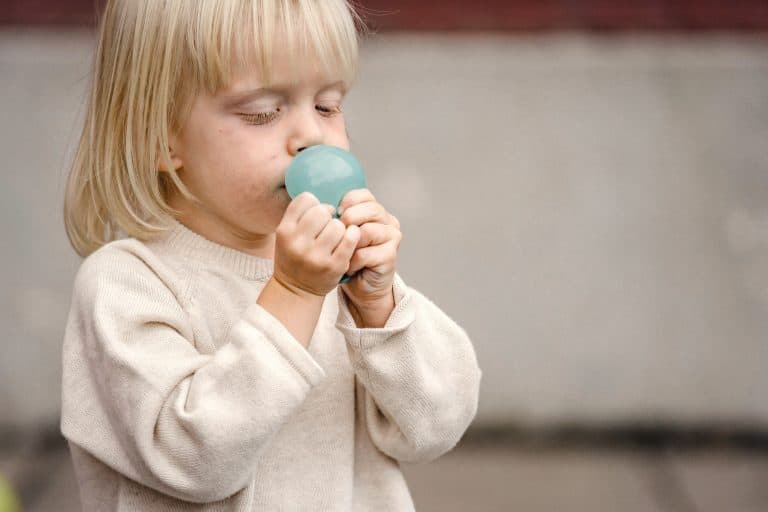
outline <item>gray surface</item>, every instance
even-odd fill
[[[535,512],[567,511],[678,512],[760,512],[768,510],[768,494],[765,483],[768,478],[768,456],[716,449],[679,452],[553,448],[534,450],[512,445],[492,446],[461,446],[433,463],[402,466],[419,512],[508,511]],[[80,509],[77,485],[68,454],[61,446],[42,455],[0,452],[0,473],[13,481],[17,489],[25,489],[25,512],[74,512]]]
[[[354,150],[368,170],[372,191],[401,221],[404,235],[398,267],[406,282],[424,293],[469,331],[485,373],[477,424],[600,424],[624,421],[703,423],[731,422],[763,427],[767,424],[768,354],[768,211],[766,207],[768,111],[768,41],[723,34],[694,37],[592,37],[565,34],[533,37],[379,36],[364,46],[360,81],[351,93],[346,109]],[[0,424],[55,423],[59,408],[60,346],[76,259],[65,240],[60,213],[64,176],[77,135],[92,43],[90,32],[28,32],[0,30],[0,171],[3,238],[0,303],[0,412]]]
[[[684,457],[678,457],[672,460],[674,470],[679,476],[686,488],[690,490],[691,500],[697,512],[716,512],[730,510],[757,512],[768,510],[768,457],[755,455],[734,456],[727,453],[713,452]]]
[[[650,511],[661,510],[656,504],[642,476],[636,456],[630,454],[590,453],[562,451],[538,453],[497,447],[477,450],[456,451],[428,465],[406,467],[406,475],[419,511],[461,511],[465,510],[524,511],[590,510]]]

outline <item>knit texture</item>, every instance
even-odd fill
[[[481,376],[473,346],[466,332],[426,297],[395,276],[395,309],[383,328],[357,328],[340,287],[327,295],[308,349],[304,348],[276,318],[255,302],[272,273],[274,262],[213,243],[176,222],[172,231],[148,243],[128,238],[109,243],[85,259],[76,276],[64,341],[61,431],[68,441],[85,511],[406,511],[415,510],[398,462],[430,462],[455,446],[476,414]]]

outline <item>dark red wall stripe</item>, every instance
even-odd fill
[[[0,23],[4,24],[25,25],[95,25],[96,11],[101,4],[96,0],[0,0]]]
[[[724,1],[700,0],[514,0],[361,0],[361,4],[370,24],[382,30],[557,30],[565,29],[622,30],[710,30],[715,29],[768,30],[768,0],[746,0]]]
[[[564,30],[720,30],[768,31],[768,0],[743,0],[725,1],[703,0],[462,0],[356,0],[369,25],[378,31],[401,30],[483,30],[499,31]],[[0,0],[0,25],[77,25],[90,26],[95,23],[97,10],[104,0]]]

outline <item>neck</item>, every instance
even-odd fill
[[[275,245],[276,236],[274,232],[265,234],[251,232],[231,222],[199,204],[194,204],[180,196],[175,196],[169,199],[170,206],[180,212],[175,216],[178,221],[192,231],[213,242],[242,252],[251,255],[272,260],[274,259]]]

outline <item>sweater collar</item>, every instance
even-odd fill
[[[274,260],[249,254],[214,242],[193,231],[175,219],[171,219],[171,227],[164,242],[184,256],[215,266],[227,268],[248,279],[257,280],[267,280],[274,272]]]

